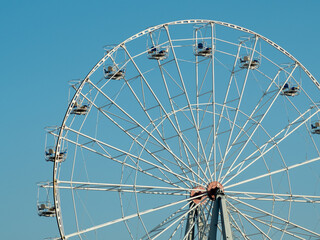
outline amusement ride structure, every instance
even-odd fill
[[[320,166],[320,84],[300,62],[283,48],[262,35],[237,25],[211,20],[182,20],[151,27],[136,34],[119,44],[105,47],[105,53],[84,79],[70,82],[71,95],[65,116],[60,126],[46,128],[45,160],[54,167],[52,181],[39,184],[38,211],[40,216],[56,218],[60,236],[53,239],[166,239],[203,240],[224,239],[320,239],[320,183],[319,178]]]

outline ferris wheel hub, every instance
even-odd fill
[[[224,189],[223,185],[219,182],[217,181],[213,181],[208,184],[206,190],[204,187],[200,186],[194,187],[190,194],[190,197],[193,198],[193,203],[198,204],[200,203],[201,205],[205,203],[208,200],[205,200],[208,196],[210,200],[215,201],[217,194],[224,195]]]
[[[205,188],[201,186],[198,186],[196,187],[191,191],[190,196],[191,198],[195,197],[197,197],[192,200],[195,204],[203,204],[207,201],[205,200],[203,200],[207,197],[204,193],[206,192],[206,189]]]
[[[216,199],[217,194],[224,194],[224,188],[222,184],[217,181],[212,181],[214,182],[209,183],[207,187],[207,194],[209,198],[213,201]]]

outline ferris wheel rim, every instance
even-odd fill
[[[55,151],[56,153],[59,152],[60,146],[62,139],[62,135],[65,128],[65,124],[70,114],[74,104],[86,82],[90,81],[90,77],[112,54],[127,43],[156,30],[166,26],[185,24],[216,24],[237,30],[255,35],[287,56],[303,69],[303,70],[314,83],[318,89],[320,89],[320,85],[310,72],[293,56],[281,47],[272,41],[265,37],[255,32],[245,28],[236,25],[218,21],[211,20],[191,19],[189,20],[182,20],[170,22],[163,24],[157,25],[153,27],[148,28],[134,35],[117,45],[109,52],[105,56],[99,60],[97,64],[91,69],[87,75],[81,82],[68,107],[59,130],[58,139]],[[56,175],[59,162],[55,160],[53,170],[53,190],[54,200],[56,215],[57,222],[59,227],[60,235],[64,237],[65,236],[60,209],[60,198],[57,189],[57,180]]]
[[[249,33],[257,36],[281,52],[287,56],[301,67],[313,82],[318,88],[320,91],[320,84],[313,75],[309,72],[305,66],[292,55],[282,47],[266,37],[256,32],[246,28],[233,24],[225,22],[213,20],[197,19],[189,19],[187,20],[181,20],[169,22],[162,24],[156,25],[152,27],[147,28],[132,36],[128,38],[119,44],[115,44],[115,45],[104,57],[100,59],[96,65],[92,68],[84,79],[83,82],[90,78],[90,76],[94,73],[96,69],[100,67],[110,55],[116,51],[122,46],[131,41],[142,36],[159,29],[165,26],[177,25],[188,24],[205,24],[203,23],[210,24],[208,23],[216,24],[247,33]]]

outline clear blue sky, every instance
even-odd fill
[[[218,20],[233,23],[253,30],[267,37],[282,46],[292,54],[310,70],[316,78],[320,80],[320,50],[319,46],[320,28],[320,0],[303,1],[291,0],[275,1],[240,0],[218,1],[214,0],[196,1],[185,0],[181,1],[168,0],[156,1],[140,1],[120,0],[116,1],[100,0],[86,1],[80,0],[30,1],[2,0],[0,10],[0,35],[1,49],[0,53],[1,111],[0,125],[1,133],[1,148],[0,187],[1,191],[0,210],[1,239],[40,239],[58,235],[55,220],[38,217],[36,209],[37,182],[51,179],[51,169],[44,159],[44,127],[61,124],[68,102],[68,81],[72,79],[83,78],[93,66],[103,55],[103,46],[107,44],[118,43],[147,27],[175,20],[197,18]]]

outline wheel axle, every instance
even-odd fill
[[[210,200],[215,201],[217,195],[224,195],[224,188],[222,184],[217,181],[213,181],[208,184],[206,190],[204,187],[200,186],[195,187],[191,192],[190,195],[191,198],[195,198],[191,201],[193,201],[193,203],[198,204],[200,203],[201,205],[203,204],[208,200],[204,200],[208,197]]]

